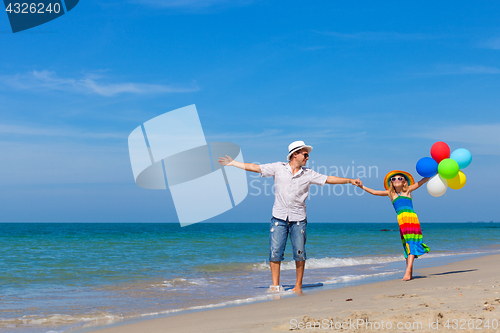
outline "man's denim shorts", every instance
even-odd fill
[[[287,238],[289,233],[293,251],[293,257],[295,261],[302,261],[306,260],[305,244],[306,242],[306,233],[307,219],[293,222],[272,217],[270,228],[270,252],[269,261],[283,261]]]

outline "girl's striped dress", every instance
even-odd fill
[[[423,238],[418,218],[413,209],[412,199],[409,197],[403,196],[398,196],[392,202],[397,214],[398,221],[402,243],[403,244],[405,259],[410,255],[415,255],[415,258],[426,253],[431,249],[423,243]]]

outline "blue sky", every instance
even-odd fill
[[[497,172],[500,159],[500,4],[495,2],[349,2],[317,1],[313,2],[194,0],[153,0],[107,1],[82,1],[70,13],[41,26],[12,35],[6,14],[0,16],[0,171],[0,221],[111,222],[177,222],[177,217],[169,191],[144,190],[135,185],[128,156],[127,137],[134,128],[159,114],[195,103],[208,141],[229,141],[240,145],[245,161],[263,163],[286,160],[288,143],[300,139],[314,147],[310,165],[339,168],[376,166],[380,174],[363,179],[367,187],[382,188],[383,175],[394,168],[414,173],[417,159],[429,155],[430,146],[437,141],[446,141],[452,149],[467,148],[473,153],[473,162],[465,171],[469,183],[459,192],[449,189],[445,197],[433,198],[423,188],[414,194],[415,208],[422,222],[500,221],[497,210],[499,178]],[[309,222],[394,222],[396,217],[388,199],[344,194],[316,195],[307,201]],[[272,196],[250,195],[239,206],[209,221],[266,222],[271,218]],[[256,184],[262,188],[264,180],[248,177]]]

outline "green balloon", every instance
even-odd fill
[[[455,160],[448,158],[449,159],[444,159],[439,163],[438,168],[438,172],[443,178],[448,179],[452,179],[457,176],[457,175],[459,171],[459,166],[457,162]]]

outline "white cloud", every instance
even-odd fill
[[[471,150],[472,154],[477,153],[487,155],[500,155],[500,123],[494,123],[490,124],[471,125],[467,124],[433,129],[421,132],[417,132],[414,136],[439,141],[459,143],[466,145],[464,148]]]
[[[443,138],[453,142],[491,144],[500,145],[500,123],[492,123],[494,124],[470,125],[460,125],[430,130],[419,134],[418,136],[431,139],[436,139]]]
[[[434,39],[438,37],[434,36],[420,33],[409,33],[387,32],[366,32],[346,33],[323,31],[313,31],[317,33],[333,37],[338,39],[351,40],[366,40],[370,41],[397,40],[421,40]]]
[[[301,131],[287,131],[284,129],[267,129],[260,132],[228,132],[206,136],[208,141],[227,141],[236,142],[247,146],[267,147],[275,145],[282,146],[284,142],[290,143],[290,142],[298,140],[303,140],[306,142],[311,142],[311,140],[317,143],[334,139],[338,141],[351,141],[349,142],[364,140],[366,139],[368,132],[360,130],[359,131],[345,130],[327,130],[329,129],[309,131],[305,129]]]
[[[151,94],[192,92],[200,90],[194,83],[188,87],[171,86],[155,84],[137,83],[130,82],[120,83],[108,83],[102,82],[104,78],[93,75],[87,75],[81,78],[62,78],[52,71],[45,70],[39,71],[35,71],[24,74],[8,75],[0,76],[0,83],[15,89],[24,90],[32,89],[39,90],[50,90],[88,94],[96,94],[107,97],[125,93],[134,94]]]
[[[458,67],[455,71],[450,72],[450,74],[500,74],[500,69],[496,68],[497,67],[479,66],[460,66],[462,67]]]
[[[486,41],[482,46],[483,47],[488,49],[499,50],[500,50],[500,37],[496,37],[498,38],[492,38]]]
[[[155,7],[172,8],[192,8],[190,9],[199,8],[205,8],[224,5],[238,6],[239,5],[246,5],[255,1],[251,0],[133,0],[132,2],[136,3],[143,4]]]
[[[485,75],[494,74],[500,74],[500,68],[488,66],[476,65],[439,65],[433,70],[429,72],[418,73],[415,75],[476,75],[487,74]]]
[[[0,149],[2,156],[0,163],[0,168],[6,176],[0,179],[0,184],[4,185],[9,184],[50,184],[73,183],[94,183],[125,182],[133,179],[129,162],[127,149],[125,144],[128,133],[110,132],[88,132],[81,128],[67,126],[59,128],[30,123],[17,125],[9,124],[0,124]]]
[[[60,140],[56,142],[6,142],[0,140],[0,151],[2,151],[2,158],[0,162],[0,167],[4,176],[0,180],[0,185],[62,184],[67,183],[86,183],[90,184],[101,183],[133,182],[133,177],[126,148],[110,145],[100,142],[96,144],[91,144],[76,143]]]
[[[310,47],[306,47],[300,48],[304,51],[314,51],[321,50],[329,48],[330,47],[322,46],[312,46]]]
[[[105,133],[107,132],[90,132],[84,131],[78,128],[58,128],[42,127],[35,125],[22,125],[0,124],[0,133],[3,135],[11,135],[32,136],[55,137],[77,138],[88,139],[121,139],[125,140],[129,134],[124,133],[114,132]]]

